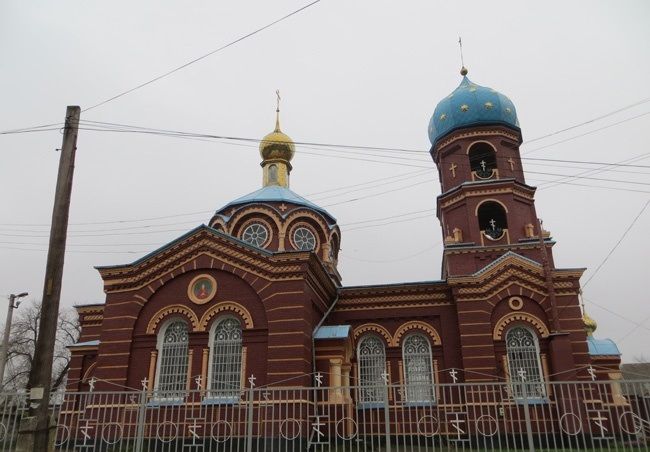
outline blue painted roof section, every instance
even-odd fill
[[[307,207],[323,214],[335,223],[336,219],[324,209],[320,207],[294,192],[288,188],[279,186],[267,186],[232,201],[216,211],[219,212],[229,207],[244,204],[270,202],[286,202]]]
[[[467,77],[463,77],[461,83],[453,92],[438,103],[431,118],[428,131],[430,140],[433,146],[444,136],[457,129],[464,127],[493,124],[501,124],[520,129],[514,104],[508,97],[490,88],[478,85],[470,81]]]
[[[91,341],[81,342],[71,345],[68,346],[68,348],[82,347],[87,346],[97,346],[101,343],[100,342],[99,340],[93,340]]]
[[[621,354],[617,346],[612,339],[597,339],[592,336],[588,336],[587,340],[589,353],[592,356],[620,356]]]
[[[321,326],[314,334],[314,339],[344,339],[348,337],[350,331],[351,325],[337,325],[335,326]]]

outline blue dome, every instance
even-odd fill
[[[448,96],[439,102],[430,121],[428,132],[431,143],[435,145],[442,137],[455,130],[460,128],[479,125],[498,124],[519,128],[519,124],[514,104],[504,95],[492,89],[475,84],[465,76],[460,85]]]

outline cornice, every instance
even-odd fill
[[[294,280],[302,278],[304,264],[310,259],[310,252],[269,253],[261,250],[254,250],[223,234],[206,229],[199,229],[192,234],[175,244],[134,264],[112,267],[98,268],[104,282],[106,292],[133,290],[144,287],[165,275],[189,271],[192,260],[204,255],[269,281]]]

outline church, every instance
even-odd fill
[[[580,308],[580,278],[585,268],[556,268],[553,257],[554,239],[538,220],[535,204],[535,187],[528,185],[519,149],[523,139],[514,103],[502,93],[471,81],[463,67],[459,86],[436,105],[429,123],[430,154],[437,167],[442,192],[437,199],[437,213],[444,240],[441,280],[344,287],[337,266],[342,234],[334,215],[291,190],[290,181],[295,144],[280,128],[279,107],[274,130],[260,141],[262,187],[223,206],[205,223],[130,264],[96,267],[104,283],[105,303],[77,306],[82,328],[80,341],[70,348],[72,355],[67,392],[144,389],[161,400],[182,400],[186,391],[203,390],[206,396],[227,404],[250,387],[357,387],[356,391],[332,391],[329,402],[362,405],[384,401],[383,383],[407,388],[395,396],[414,403],[435,403],[439,384],[526,381],[513,389],[515,399],[522,390],[527,398],[543,400],[550,396],[548,383],[560,381],[617,380],[621,355],[612,340],[594,338],[595,323]]]

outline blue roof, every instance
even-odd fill
[[[100,342],[99,340],[90,340],[92,341],[81,342],[74,344],[68,346],[68,348],[82,347],[87,346],[97,346],[101,343]]]
[[[439,102],[430,121],[428,131],[430,140],[433,146],[443,137],[454,130],[464,127],[492,124],[501,124],[520,129],[515,107],[508,97],[492,89],[478,85],[472,82],[465,76],[459,86],[448,96]]]
[[[244,204],[270,202],[287,202],[302,206],[318,211],[327,217],[335,224],[336,219],[324,209],[309,201],[303,197],[297,194],[288,188],[280,186],[266,186],[256,191],[236,199],[216,211],[219,212],[229,207]]]
[[[321,326],[314,334],[314,339],[344,339],[348,337],[351,326],[349,325],[338,325],[334,326]]]
[[[617,346],[612,339],[597,339],[590,335],[587,339],[589,354],[592,356],[620,356],[621,354]]]

